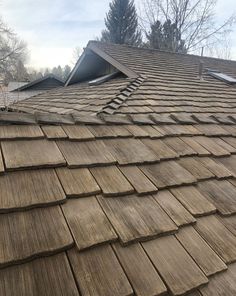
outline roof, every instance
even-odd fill
[[[116,59],[114,59],[112,55],[107,54],[104,50],[100,49],[95,42],[89,42],[83,53],[80,57],[74,68],[68,78],[66,82],[66,86],[73,84],[78,80],[82,80],[90,77],[91,73],[93,73],[103,67],[105,61],[111,65],[116,68],[116,70],[120,71],[125,74],[130,78],[138,78],[138,74],[133,71],[129,68],[123,63],[121,63]]]
[[[153,112],[147,112],[147,106],[140,104],[132,108],[139,112],[125,114],[122,110],[129,103],[146,100],[159,102],[163,95],[159,93],[158,84],[153,87],[152,74],[144,73],[134,80],[120,77],[101,85],[88,87],[86,83],[69,86],[57,91],[57,98],[73,96],[78,105],[87,98],[89,106],[104,106],[103,97],[115,95],[117,100],[107,103],[114,112],[107,114],[106,109],[80,112],[72,114],[57,114],[57,105],[53,111],[38,113],[36,107],[24,107],[34,114],[8,112],[0,114],[0,139],[1,143],[0,180],[0,233],[0,295],[80,295],[119,296],[138,295],[142,296],[169,295],[216,296],[234,296],[236,292],[236,122],[233,103],[229,112],[210,112],[209,107],[199,106],[202,112],[175,112],[170,111],[158,112],[158,105]],[[217,99],[233,100],[234,87],[215,82],[222,87],[222,93]],[[167,85],[173,99],[166,101],[175,103],[175,81]],[[48,99],[44,93],[44,103],[55,103],[56,99],[49,92]],[[118,96],[125,97],[125,103],[117,103],[123,106],[116,108]],[[176,79],[184,84],[184,78],[177,72]],[[207,96],[201,103],[210,103]],[[189,107],[194,107],[193,101],[189,99]],[[228,88],[227,95],[223,92],[223,87]],[[142,87],[139,98],[134,98]],[[209,77],[209,83],[213,85],[213,80]],[[129,83],[125,90],[124,83]],[[125,48],[123,57],[127,55]],[[96,101],[97,105],[89,105]]]
[[[10,82],[6,88],[2,91],[0,91],[0,107],[3,108],[10,105],[11,104],[24,100],[28,98],[32,98],[37,95],[44,93],[49,90],[52,89],[58,88],[64,86],[64,82],[55,76],[51,74],[50,75],[44,76],[44,77],[31,82]]]
[[[58,77],[52,74],[50,74],[43,76],[43,77],[30,82],[22,85],[18,87],[13,89],[12,91],[16,91],[31,90],[39,90],[37,89],[43,90],[47,90],[55,88],[55,87],[64,86],[64,82]]]
[[[23,91],[20,92],[16,91],[8,91],[8,90],[7,86],[3,91],[0,92],[0,108],[2,108],[3,109],[12,104],[40,94],[44,92],[46,92],[41,90]]]
[[[233,114],[235,103],[236,88],[224,82],[210,76],[206,69],[215,69],[236,78],[236,62],[216,59],[191,55],[176,54],[153,50],[143,49],[126,46],[101,43],[93,41],[89,43],[89,53],[93,52],[99,59],[103,57],[107,63],[110,62],[118,67],[115,62],[139,76],[128,75],[127,70],[123,72],[126,77],[122,78],[122,88],[118,89],[119,81],[113,80],[97,87],[91,87],[85,82],[76,83],[79,79],[76,74],[77,66],[72,72],[75,78],[69,77],[67,83],[73,79],[74,83],[62,90],[51,90],[50,97],[44,94],[24,101],[12,106],[12,110],[20,110],[30,112],[41,111],[41,112],[83,115],[96,114],[102,112],[109,114],[145,114],[149,115],[154,114],[189,114],[208,113],[208,115],[221,115],[222,113]],[[199,65],[201,61],[205,70],[203,74],[203,79],[199,79]],[[80,58],[85,60],[87,49],[84,55]],[[83,72],[85,66],[78,62],[82,67]],[[91,64],[87,67],[91,70]],[[140,82],[140,76],[144,79]],[[117,86],[113,85],[117,81]]]

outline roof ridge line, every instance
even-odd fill
[[[139,50],[143,50],[151,52],[157,52],[169,54],[173,55],[184,56],[188,56],[196,58],[208,59],[213,60],[226,62],[230,62],[236,63],[236,59],[227,59],[214,57],[208,56],[202,56],[197,54],[191,53],[172,52],[172,51],[157,49],[153,48],[141,47],[135,46],[128,44],[111,44],[111,43],[94,40],[91,40],[88,42],[92,43],[96,43],[106,45],[110,45],[119,47],[135,49]]]
[[[139,77],[130,82],[126,88],[121,91],[120,92],[120,93],[110,100],[102,109],[102,110],[97,112],[97,115],[102,114],[106,114],[113,115],[115,111],[121,107],[127,100],[144,82],[144,81],[148,78],[143,75],[140,75]]]

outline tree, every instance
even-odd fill
[[[181,39],[181,35],[176,24],[177,23],[171,23],[171,21],[169,20],[165,21],[163,25],[162,25],[160,21],[157,20],[154,24],[151,25],[151,28],[150,32],[146,33],[146,37],[148,41],[146,45],[151,48],[176,52],[186,53],[186,49],[184,40]]]
[[[23,63],[20,59],[16,64],[15,69],[14,77],[13,77],[15,81],[29,81],[30,78],[28,72]]]
[[[232,41],[231,36],[226,35],[226,36],[221,39],[221,42],[217,43],[213,48],[213,46],[209,46],[209,48],[204,48],[204,51],[211,56],[213,56],[217,58],[225,59],[229,60],[232,59],[232,51],[231,53],[232,45]]]
[[[30,69],[29,72],[30,81],[32,81],[43,78],[44,75],[43,75],[41,71],[33,70],[35,69]]]
[[[71,67],[68,65],[67,64],[64,68],[63,75],[63,80],[66,81],[71,71]]]
[[[51,73],[50,72],[49,68],[46,68],[43,75],[46,76],[47,76]]]
[[[201,47],[213,46],[217,43],[230,32],[231,27],[235,22],[235,17],[233,14],[220,25],[217,24],[214,13],[217,0],[144,0],[142,10],[144,13],[141,17],[142,28],[145,32],[149,32],[151,26],[159,21],[163,24],[168,21],[169,21],[176,26],[175,34],[172,36],[175,40],[179,39],[184,41],[185,45],[186,51],[193,51]]]
[[[57,68],[57,76],[61,79],[63,79],[63,71],[61,66],[59,65]]]
[[[72,55],[72,59],[71,63],[74,65],[76,64],[80,56],[82,51],[80,47],[78,47],[78,46],[74,48]]]
[[[62,68],[59,64],[59,66],[51,68],[47,68],[38,70],[34,69],[33,68],[29,69],[29,75],[30,81],[34,81],[35,80],[46,76],[52,74],[56,76],[62,80],[66,80],[69,75],[71,71],[71,69],[69,65],[67,65],[64,67]]]
[[[5,78],[5,82],[9,81],[9,79],[14,78],[14,74],[16,71],[16,69],[19,65],[19,61],[23,64],[26,60],[27,56],[27,48],[25,42],[24,42],[18,38],[16,34],[0,19],[0,75],[4,77]]]
[[[113,0],[109,5],[110,9],[106,16],[105,22],[106,28],[102,33],[101,41],[114,43],[117,44],[126,44],[139,46],[142,42],[140,29],[139,31],[138,26],[138,19],[135,6],[133,0]]]
[[[54,67],[52,70],[52,74],[56,76],[61,79],[63,79],[63,74],[62,67],[59,65],[58,67]]]

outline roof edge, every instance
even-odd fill
[[[116,45],[128,48],[140,50],[144,50],[152,52],[158,52],[165,53],[173,55],[186,56],[190,56],[195,58],[210,59],[212,60],[225,62],[232,63],[236,63],[236,59],[228,59],[215,57],[207,55],[204,55],[202,56],[198,54],[193,53],[193,51],[191,54],[191,51],[188,53],[175,52],[168,50],[159,49],[144,47],[140,47],[128,44],[113,44],[111,45]],[[107,44],[108,43],[100,41],[92,40],[94,41],[89,41],[95,43]]]
[[[130,69],[126,66],[122,64],[115,59],[104,51],[99,48],[95,45],[94,41],[89,41],[88,46],[86,46],[102,58],[104,59],[120,71],[132,79],[135,79],[139,77],[139,75],[132,70]]]
[[[84,59],[86,55],[87,47],[86,47],[83,52],[81,56],[79,58],[70,74],[65,83],[65,87],[67,87],[70,83],[70,82],[74,76],[77,71],[77,70]]]
[[[52,78],[58,81],[64,85],[64,81],[62,80],[58,77],[52,74],[49,74],[41,78],[37,79],[22,86],[13,90],[12,89],[12,93],[14,91],[21,91],[33,86],[47,79]]]
[[[83,53],[80,57],[70,75],[67,80],[65,84],[65,86],[68,86],[73,78],[78,69],[80,65],[84,59],[86,55],[87,50],[90,50],[96,54],[109,63],[113,66],[118,70],[127,76],[131,79],[135,79],[139,77],[139,75],[124,65],[119,62],[111,56],[107,54],[107,53],[96,46],[94,41],[89,41]]]

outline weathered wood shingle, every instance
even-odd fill
[[[4,112],[0,116],[0,289],[0,295],[33,295],[130,296],[178,295],[201,296],[235,296],[236,226],[235,190],[236,186],[236,88],[212,78],[204,70],[203,81],[197,77],[200,58],[196,56],[182,55],[118,45],[91,42],[88,46],[90,55],[94,50],[106,67],[111,64],[122,72],[117,77],[98,85],[90,86],[86,81],[55,90],[15,104],[10,109],[32,114]],[[235,76],[236,63],[202,57],[205,66]]]

